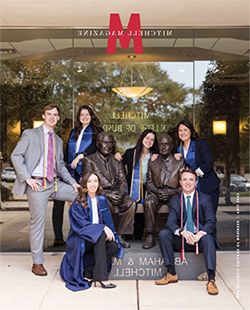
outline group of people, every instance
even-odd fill
[[[198,135],[190,121],[186,120],[179,123],[177,127],[178,142],[174,151],[174,141],[170,135],[162,134],[158,139],[154,131],[147,129],[140,136],[135,147],[127,150],[123,156],[119,153],[115,153],[115,139],[109,132],[104,132],[97,117],[91,108],[85,105],[79,108],[76,127],[71,131],[64,156],[62,140],[55,134],[54,129],[60,117],[60,112],[57,106],[50,104],[43,109],[44,124],[37,128],[25,130],[11,156],[12,162],[18,175],[12,191],[19,195],[27,194],[30,213],[30,244],[33,261],[32,272],[39,276],[46,276],[48,271],[44,268],[43,245],[46,210],[49,197],[54,199],[53,221],[55,234],[54,244],[63,244],[62,225],[63,207],[65,201],[73,202],[69,209],[70,229],[67,240],[66,253],[61,264],[60,273],[68,288],[74,291],[82,290],[90,287],[92,282],[99,282],[103,288],[113,288],[117,286],[109,282],[108,277],[111,267],[111,258],[115,255],[121,259],[124,254],[123,248],[130,247],[128,236],[141,239],[144,227],[147,235],[143,248],[148,249],[155,245],[155,227],[157,212],[162,205],[168,205],[170,210],[166,227],[159,235],[159,244],[168,272],[162,279],[155,281],[159,285],[179,281],[174,267],[173,250],[180,250],[184,256],[184,251],[193,251],[199,247],[203,252],[207,270],[208,282],[207,289],[209,294],[219,294],[215,283],[216,255],[215,249],[219,246],[216,236],[216,213],[219,195],[219,180],[213,169],[213,158],[207,142]],[[138,202],[143,204],[145,219],[135,214]],[[114,226],[112,216],[117,209],[118,215],[117,227]],[[59,217],[59,227],[55,227],[56,222]],[[127,175],[124,168],[127,165]]]

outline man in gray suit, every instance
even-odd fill
[[[44,259],[43,252],[43,245],[45,221],[47,205],[49,198],[61,200],[73,201],[77,194],[77,189],[79,186],[76,182],[70,175],[63,161],[63,141],[54,133],[54,129],[60,117],[60,112],[57,106],[51,104],[44,107],[42,116],[44,120],[44,124],[37,128],[25,130],[22,135],[20,140],[11,155],[11,160],[16,171],[17,177],[13,189],[13,193],[21,196],[26,193],[29,205],[30,215],[30,244],[33,261],[32,271],[35,275],[42,276],[46,276],[47,272],[43,266]]]

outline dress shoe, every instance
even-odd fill
[[[219,291],[214,280],[211,280],[207,282],[207,288],[208,294],[212,295],[216,295],[220,292]]]
[[[118,235],[121,244],[123,248],[130,248],[130,244],[127,242],[119,235],[119,237]]]
[[[143,243],[143,248],[145,249],[149,249],[155,246],[154,234],[153,236],[153,234],[149,234],[144,244]]]
[[[165,274],[163,278],[155,281],[155,284],[160,285],[165,285],[171,283],[177,283],[178,281],[178,276],[177,274],[173,275],[169,274],[171,273],[166,273],[168,274]]]
[[[62,239],[55,239],[54,242],[54,246],[59,246],[66,245],[66,242]]]
[[[32,271],[35,275],[40,276],[47,276],[47,272],[43,266],[43,264],[33,264],[32,269]]]
[[[201,273],[201,274],[197,276],[197,280],[202,281],[208,281],[208,276],[207,272],[205,272]]]
[[[113,288],[117,287],[116,286],[115,284],[110,283],[106,284],[101,281],[94,281],[95,286],[96,288],[96,282],[99,282],[101,284],[102,288],[108,289]]]

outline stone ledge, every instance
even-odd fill
[[[166,268],[159,248],[158,241],[156,246],[148,250],[142,248],[144,241],[130,241],[131,248],[125,250],[124,258],[122,260],[115,258],[113,261],[113,265],[112,270],[109,276],[109,280],[156,280],[162,278],[166,272]],[[202,272],[206,271],[205,265],[202,253],[197,255],[194,253],[185,253],[185,260],[181,262],[181,255],[177,252],[175,255],[175,265],[179,280],[196,280],[197,276]]]
[[[163,214],[167,215],[169,212],[169,206],[167,205],[162,205],[158,211],[159,214]],[[136,214],[137,213],[144,213],[143,205],[144,204],[141,203],[137,204]],[[118,214],[119,212],[119,210],[117,206],[115,206],[114,211],[115,214]]]

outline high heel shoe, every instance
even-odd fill
[[[105,284],[101,281],[93,281],[95,285],[96,288],[96,282],[99,282],[101,284],[102,288],[109,289],[110,288],[114,288],[117,286],[115,284],[109,283],[110,284]]]

